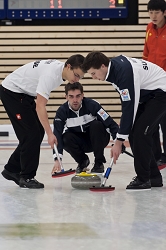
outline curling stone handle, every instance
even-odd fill
[[[61,171],[64,171],[64,169],[60,158],[56,144],[54,144],[54,148],[56,155],[57,158],[61,167]]]

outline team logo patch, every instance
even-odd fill
[[[16,114],[16,118],[19,120],[21,120],[22,119],[20,114]]]
[[[97,113],[98,113],[103,120],[106,120],[107,119],[109,115],[101,108]]]
[[[124,90],[120,90],[120,93],[122,101],[130,101],[131,100],[130,95],[128,89],[122,89]]]

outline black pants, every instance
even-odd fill
[[[12,172],[16,173],[20,173],[21,176],[25,178],[33,178],[36,174],[39,162],[40,150],[40,146],[44,136],[44,130],[38,118],[36,111],[36,104],[33,97],[25,94],[15,93],[8,90],[2,87],[1,92],[1,100],[13,126],[14,130],[19,141],[19,143],[17,147],[13,153],[10,157],[7,164],[5,165],[5,169]]]
[[[110,135],[106,130],[102,122],[96,120],[92,122],[91,122],[89,127],[86,133],[76,133],[66,132],[63,136],[64,149],[73,157],[76,162],[81,164],[86,158],[87,160],[87,155],[84,153],[94,152],[95,162],[101,163],[105,163],[106,161],[105,157],[104,156],[104,149],[108,144],[110,139]]]
[[[141,181],[146,181],[155,176],[160,174],[156,162],[153,151],[153,135],[156,130],[158,125],[166,113],[166,93],[157,93],[155,98],[151,99],[147,102],[139,105],[134,124],[130,134],[129,139],[130,145],[134,155],[134,164],[136,173],[138,177]]]
[[[153,148],[156,161],[160,159],[162,159],[165,163],[166,161],[166,116],[164,116],[160,123],[162,133],[163,141],[163,154],[162,152],[160,139],[159,126],[158,127],[154,134],[154,148]]]

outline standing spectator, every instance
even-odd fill
[[[164,69],[166,72],[166,4],[165,0],[150,0],[148,3],[147,8],[151,21],[147,26],[146,32],[146,36],[143,54],[143,59],[147,60],[158,65]],[[159,125],[158,127],[154,134],[153,141],[154,139],[153,147],[155,158],[157,162],[158,166],[165,164],[166,164],[166,117],[165,115],[160,123],[161,128],[162,132],[163,142],[163,154],[162,152],[160,140]]]

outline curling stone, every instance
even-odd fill
[[[95,174],[85,173],[87,172],[81,172],[80,174],[76,174],[76,175],[72,177],[71,182],[72,187],[78,189],[88,189],[94,186],[97,187],[99,187],[101,184],[101,180],[99,176]]]

